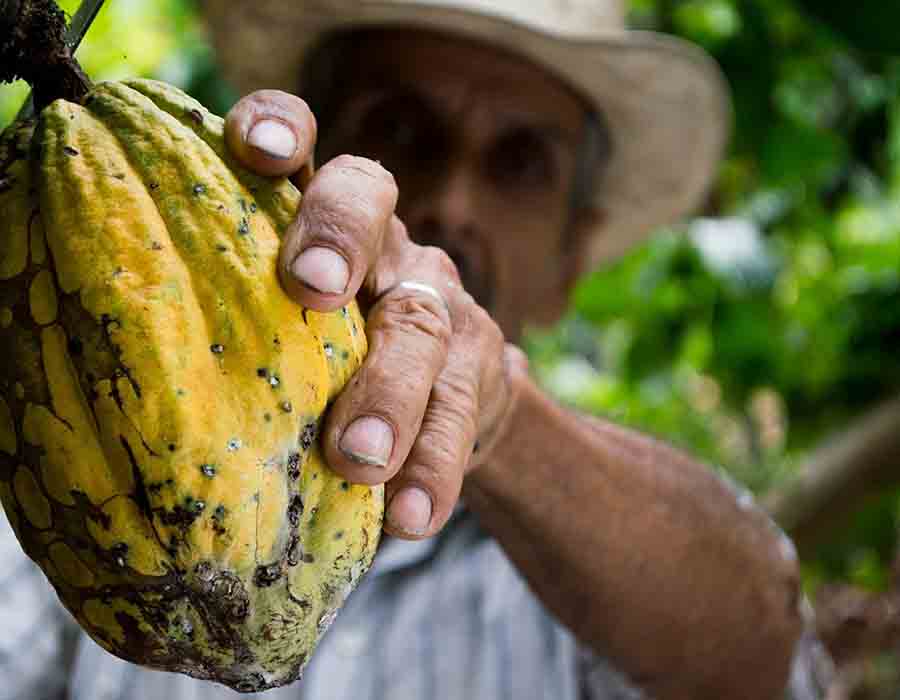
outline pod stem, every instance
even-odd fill
[[[66,16],[53,0],[0,0],[0,82],[9,82],[22,78],[32,86],[36,113],[59,98],[80,103],[91,87],[91,82],[76,61],[66,40]]]

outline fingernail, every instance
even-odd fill
[[[246,138],[247,143],[273,158],[285,160],[290,159],[297,150],[297,142],[294,133],[287,125],[278,121],[265,119],[256,123],[249,132]]]
[[[395,528],[412,534],[421,535],[427,530],[432,514],[432,502],[430,497],[423,489],[416,487],[406,487],[394,495],[390,502],[387,517],[391,525]]]
[[[291,267],[292,273],[299,281],[318,292],[332,294],[339,294],[344,292],[349,281],[349,267],[346,260],[339,254],[330,249],[318,246],[313,246],[302,252],[294,261]]]
[[[373,466],[385,467],[389,461],[393,446],[394,434],[390,426],[382,419],[371,416],[364,416],[353,421],[345,430],[339,444],[340,449],[346,456],[354,461]]]

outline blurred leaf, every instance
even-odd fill
[[[824,22],[835,31],[864,51],[890,53],[900,53],[900,34],[896,31],[900,23],[900,4],[883,0],[857,0],[853,3],[842,0],[798,0],[798,4],[810,14]]]

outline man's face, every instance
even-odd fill
[[[457,264],[467,290],[494,316],[509,339],[516,340],[525,320],[546,320],[561,309],[572,278],[581,238],[570,236],[570,201],[578,149],[582,143],[585,111],[581,102],[561,81],[522,59],[478,45],[422,32],[392,31],[363,36],[339,78],[347,90],[332,124],[319,126],[325,134],[324,154],[327,158],[343,152],[375,158],[394,174],[400,190],[398,212],[415,242],[443,247]]]

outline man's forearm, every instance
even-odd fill
[[[734,494],[717,476],[679,451],[631,431],[569,412],[555,404],[527,379],[507,436],[487,464],[470,473],[465,486],[466,499],[532,585],[545,604],[583,641],[611,660],[657,700],[750,699],[778,698],[786,683],[793,647],[801,629],[798,567],[790,547],[762,512]]]

